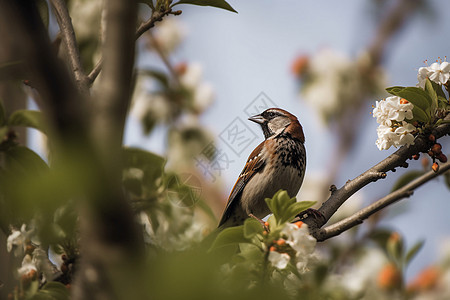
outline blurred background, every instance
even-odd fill
[[[169,17],[162,23],[158,23],[152,35],[145,35],[139,42],[138,68],[176,75],[184,85],[196,90],[191,113],[177,115],[176,120],[169,116],[173,111],[161,97],[159,81],[142,76],[138,78],[132,111],[126,127],[125,145],[144,148],[168,157],[167,167],[191,174],[196,178],[192,183],[209,202],[216,216],[219,216],[230,191],[249,154],[264,138],[258,126],[247,121],[248,116],[272,106],[284,108],[298,117],[305,131],[308,163],[305,181],[297,199],[320,201],[327,199],[330,184],[341,186],[386,157],[396,149],[381,151],[375,145],[377,124],[371,113],[374,102],[387,96],[383,89],[393,85],[416,86],[418,68],[440,59],[444,60],[450,49],[447,38],[450,21],[440,0],[421,1],[277,1],[253,0],[229,1],[238,14],[219,9],[190,6],[178,6],[183,12],[181,16]],[[411,198],[394,205],[369,221],[403,234],[408,247],[421,240],[425,240],[425,245],[407,270],[406,277],[411,278],[426,266],[436,262],[450,243],[450,226],[447,213],[450,209],[450,192],[440,177],[418,189]],[[400,176],[411,169],[422,170],[427,161],[418,161],[411,161],[408,170],[401,169],[378,182],[370,185],[351,198],[338,214],[343,217],[387,194]],[[369,225],[364,224],[351,239],[362,236]],[[142,7],[142,17],[149,16],[146,8]],[[448,141],[442,140],[444,151],[449,147]],[[194,142],[188,142],[190,134],[199,138],[193,138]]]
[[[169,15],[138,39],[134,93],[125,130],[125,162],[122,170],[124,190],[142,228],[149,256],[155,259],[148,272],[149,289],[179,293],[191,292],[193,300],[208,286],[212,295],[227,286],[209,276],[199,281],[214,268],[201,258],[188,251],[215,229],[230,192],[250,153],[264,138],[259,126],[246,119],[271,107],[282,107],[297,116],[305,131],[307,155],[307,173],[297,199],[317,201],[316,208],[328,198],[330,185],[341,186],[393,153],[396,148],[380,151],[376,146],[378,124],[371,114],[376,101],[388,96],[384,88],[391,86],[416,86],[418,69],[437,61],[445,61],[450,50],[447,36],[450,25],[443,2],[438,0],[392,0],[306,1],[228,0],[237,13],[210,7],[178,5],[173,8],[183,10],[181,15]],[[355,228],[317,245],[311,269],[297,284],[301,291],[316,291],[318,295],[333,295],[335,299],[359,298],[384,299],[399,288],[412,292],[425,291],[429,299],[450,295],[450,225],[447,214],[450,209],[450,191],[442,176],[416,190],[412,197],[390,206]],[[18,212],[18,220],[3,220],[0,258],[11,262],[4,268],[1,280],[11,277],[8,271],[22,265],[17,274],[28,274],[22,248],[36,236],[53,245],[48,250],[53,263],[63,269],[78,259],[77,220],[73,202],[54,192],[60,181],[54,179],[42,188],[40,180],[22,195],[21,186],[8,185],[13,197],[10,203]],[[91,71],[103,55],[100,46],[103,36],[103,0],[71,0],[66,2],[73,22],[84,70]],[[410,160],[408,168],[389,172],[387,178],[369,185],[350,198],[328,223],[347,217],[391,192],[397,181],[412,171],[418,173],[431,170],[431,158],[422,154],[419,160]],[[39,97],[32,87],[25,85],[20,78],[0,87],[7,116],[24,107],[27,100],[29,109],[38,109]],[[51,165],[50,142],[38,131],[23,126],[40,128],[34,122],[23,124],[18,120],[20,127],[2,143],[17,139],[20,144],[27,144]],[[63,61],[68,61],[54,14],[44,6],[43,20],[49,12],[49,34]],[[406,261],[407,251],[423,241],[424,245],[409,265]],[[149,6],[141,3],[139,13],[140,21],[147,21],[152,13]],[[389,246],[401,245],[403,236],[404,248],[399,257],[393,258]],[[98,78],[91,89],[93,100],[102,93]],[[448,137],[439,140],[447,156],[450,143]],[[52,206],[42,206],[46,193],[51,196]],[[172,289],[181,281],[185,282],[185,289]],[[237,281],[245,285],[247,277],[236,276]],[[0,298],[10,292],[3,287]],[[174,255],[160,258],[161,253]],[[45,228],[40,233],[33,228]],[[186,269],[179,273],[180,264]]]

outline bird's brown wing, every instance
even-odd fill
[[[228,199],[224,212],[221,219],[219,223],[219,227],[225,223],[230,217],[234,210],[234,206],[238,204],[244,188],[249,181],[256,173],[261,171],[264,168],[265,164],[261,154],[265,140],[262,143],[258,145],[250,155],[245,166],[233,188]]]

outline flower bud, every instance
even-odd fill
[[[296,58],[292,64],[291,69],[293,74],[300,77],[306,73],[309,61],[309,57],[307,56],[300,56]]]
[[[399,270],[393,263],[389,263],[383,267],[378,275],[377,282],[378,285],[381,289],[386,290],[391,290],[400,286],[402,278],[401,279],[401,274]]]
[[[441,276],[441,272],[437,267],[431,266],[421,271],[418,275],[408,286],[408,291],[413,292],[425,291],[432,290],[437,285],[439,280]]]
[[[434,135],[432,134],[430,134],[428,138],[429,140],[430,141],[434,143],[436,139]]]
[[[407,104],[410,102],[406,100],[407,99],[401,98],[400,100],[400,104]]]
[[[432,166],[432,169],[434,172],[438,172],[439,168],[439,166],[437,162],[434,162]]]
[[[437,158],[440,162],[445,163],[447,162],[447,156],[441,152],[437,157]]]
[[[269,248],[269,251],[276,251],[277,250],[276,247],[272,246]]]
[[[299,221],[294,223],[299,229],[303,224],[303,222],[302,221]]]
[[[431,148],[431,150],[436,156],[440,154],[442,150],[442,148],[441,144],[437,143],[435,143]]]
[[[280,239],[276,241],[276,244],[279,246],[283,246],[287,243],[286,242],[284,239]]]
[[[411,157],[415,160],[418,160],[420,158],[420,154],[416,154]]]

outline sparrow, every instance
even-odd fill
[[[259,114],[248,119],[260,125],[266,139],[256,147],[250,155],[231,192],[219,224],[218,228],[223,229],[228,227],[242,225],[249,216],[261,219],[271,213],[264,198],[271,198],[278,190],[283,189],[292,197],[297,194],[302,184],[306,167],[306,158],[305,139],[302,127],[297,118],[289,112],[279,108],[270,108]]]

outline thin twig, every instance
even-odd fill
[[[169,8],[163,11],[157,11],[153,13],[150,19],[145,22],[142,22],[138,28],[136,32],[136,39],[137,39],[144,33],[148,30],[155,26],[155,23],[160,21],[164,18],[163,17],[171,13],[173,9]],[[91,85],[95,80],[101,71],[102,70],[103,58],[101,58],[87,77],[89,85],[90,84]]]
[[[319,230],[316,235],[319,241],[322,241],[335,236],[361,223],[366,219],[380,210],[402,199],[409,197],[413,194],[413,191],[422,185],[440,175],[441,175],[450,170],[450,162],[440,165],[438,172],[430,171],[407,184],[401,188],[389,194],[377,201],[354,214],[334,224]]]
[[[88,79],[85,74],[82,67],[79,50],[77,45],[75,33],[67,7],[63,0],[49,0],[52,6],[56,16],[57,21],[61,31],[63,40],[66,46],[70,63],[74,74],[78,89],[82,95],[87,95],[89,90],[88,87]]]

